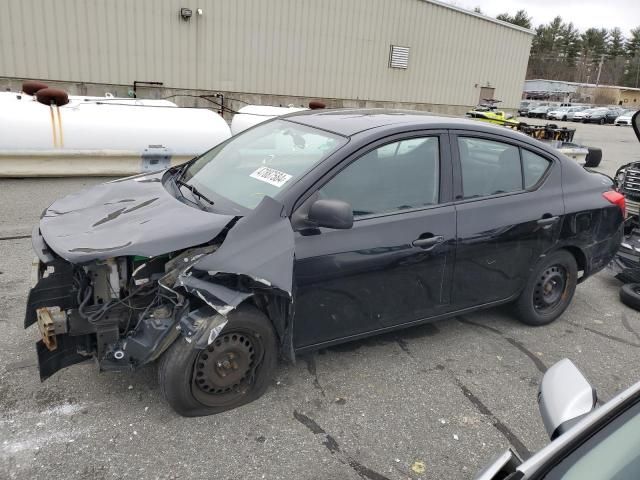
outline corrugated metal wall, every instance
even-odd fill
[[[515,106],[520,100],[531,41],[531,34],[424,0],[114,0],[0,0],[0,76],[117,84],[130,84],[134,81],[162,81],[166,87],[302,96],[459,105],[475,105],[479,97],[479,87],[490,84],[506,106]],[[409,66],[406,70],[388,68],[390,44],[410,47]],[[194,16],[188,21],[181,20],[180,7],[191,7]]]

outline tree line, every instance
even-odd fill
[[[619,27],[610,29],[602,28],[590,28],[582,32],[574,26],[572,22],[566,22],[559,16],[547,24],[542,24],[536,27],[531,49],[526,78],[531,79],[537,78],[633,87],[640,88],[640,26],[632,29],[629,36],[625,36]],[[532,20],[525,10],[520,10],[513,15],[506,13],[498,15],[497,19],[527,28],[532,29]]]

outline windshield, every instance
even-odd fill
[[[208,151],[187,168],[182,179],[216,202],[216,197],[222,197],[242,207],[252,209],[258,205],[264,196],[277,196],[316,165],[346,143],[346,138],[307,126],[278,119],[257,126],[238,135]]]

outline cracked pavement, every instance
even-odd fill
[[[281,364],[267,394],[254,403],[214,417],[180,418],[161,400],[153,366],[130,374],[98,373],[91,362],[65,369],[43,384],[38,381],[34,344],[37,329],[21,329],[32,258],[29,232],[43,208],[56,198],[104,179],[0,179],[0,329],[0,478],[139,479],[201,478],[256,479],[366,479],[370,480],[470,478],[497,452],[511,446],[525,458],[548,443],[535,401],[539,382],[547,366],[569,356],[597,388],[604,401],[639,378],[640,314],[618,302],[619,283],[605,270],[579,286],[569,310],[551,326],[533,328],[516,322],[505,307],[476,313],[331,348],[300,358],[296,365]],[[630,128],[574,124],[578,131],[575,140],[604,148],[603,171],[612,175],[618,165],[640,158],[640,148]]]

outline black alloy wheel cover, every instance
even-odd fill
[[[205,405],[213,407],[222,407],[235,404],[250,392],[255,382],[256,375],[264,356],[264,348],[261,338],[253,332],[243,331],[230,331],[223,333],[210,345],[196,356],[193,367],[192,383],[191,387],[194,398]]]
[[[553,265],[546,268],[540,275],[533,291],[533,299],[534,309],[539,313],[544,315],[549,313],[556,309],[563,302],[568,284],[567,273],[566,269],[560,265]]]

